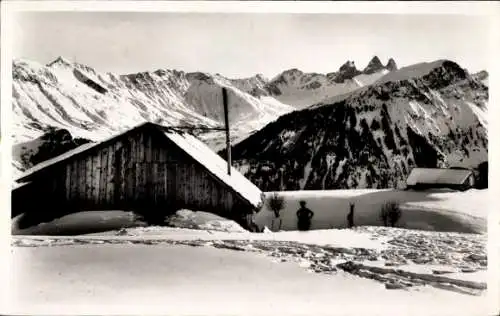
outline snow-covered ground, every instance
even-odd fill
[[[15,236],[13,240],[10,297],[11,311],[25,313],[36,311],[40,313],[94,313],[105,304],[107,312],[118,314],[145,314],[149,313],[267,315],[274,313],[284,314],[355,315],[359,314],[378,315],[408,314],[421,315],[488,315],[486,239],[486,235],[429,232],[379,227],[362,227],[352,230],[344,229],[269,233],[230,232],[162,227],[140,227],[92,235],[59,237],[37,236]]]
[[[102,244],[53,247],[14,247],[13,252],[13,263],[16,268],[11,276],[10,307],[8,311],[13,313],[76,314],[102,314],[103,310],[111,314],[162,314],[191,315],[195,314],[240,315],[337,315],[487,315],[486,295],[466,295],[425,287],[409,292],[401,290],[387,291],[382,284],[340,271],[330,275],[309,273],[293,262],[273,262],[261,254],[208,247],[190,247],[175,245],[154,245]]]
[[[450,231],[470,233],[482,233],[486,232],[489,197],[488,190],[477,190],[473,189],[465,192],[442,190],[426,191],[362,189],[358,190],[300,191],[286,191],[277,193],[284,197],[286,204],[281,213],[282,221],[281,230],[297,230],[296,212],[299,207],[299,201],[303,200],[307,202],[307,207],[311,209],[315,214],[312,220],[311,229],[345,228],[347,224],[346,217],[349,211],[349,204],[355,202],[354,225],[367,225],[378,226],[382,225],[379,215],[381,206],[386,202],[393,201],[400,203],[402,210],[402,216],[397,226],[407,228],[441,231]],[[278,230],[278,222],[274,221],[274,213],[268,209],[266,202],[264,206],[256,216],[256,223],[260,226],[266,226],[273,230]],[[267,200],[273,193],[267,193]]]
[[[301,266],[313,272],[330,274],[341,271],[381,282],[387,287],[395,287],[399,289],[412,290],[424,285],[470,295],[483,295],[486,289],[486,281],[487,257],[485,248],[486,242],[486,234],[471,234],[439,232],[368,226],[358,227],[354,229],[339,229],[317,230],[305,232],[291,231],[251,233],[242,229],[238,224],[211,214],[186,210],[182,210],[168,219],[168,223],[177,227],[141,227],[139,222],[131,220],[132,216],[124,212],[96,212],[91,217],[89,212],[74,216],[70,215],[51,223],[57,227],[56,232],[63,232],[63,227],[72,221],[73,229],[78,223],[83,227],[89,222],[83,219],[101,217],[98,222],[105,225],[109,228],[115,225],[116,229],[109,231],[76,236],[14,236],[13,245],[19,247],[61,247],[65,249],[94,245],[131,245],[170,246],[179,245],[201,247],[205,246],[263,254],[276,258],[280,261],[296,261]],[[36,233],[49,232],[50,224],[40,225]],[[118,229],[120,220],[122,227]]]
[[[360,226],[353,229],[320,229],[304,232],[290,230],[277,232],[252,233],[244,230],[237,224],[209,213],[181,210],[167,220],[172,227],[146,227],[129,213],[121,211],[96,211],[69,215],[51,222],[23,230],[16,228],[17,218],[12,223],[18,235],[13,236],[9,296],[11,313],[94,313],[101,310],[105,304],[107,312],[117,314],[170,314],[267,315],[271,314],[318,315],[492,315],[492,294],[497,283],[488,264],[486,232],[472,234],[461,232],[431,231],[371,226]],[[356,200],[356,210],[360,215],[378,212],[376,205],[396,196],[405,196],[404,205],[429,209],[432,214],[459,214],[466,217],[462,227],[475,227],[468,216],[475,212],[486,220],[487,191],[451,192],[421,192],[380,190],[376,191],[350,190],[350,192],[284,192],[290,209],[296,209],[293,203],[305,198],[311,208],[326,219],[344,221],[345,213],[331,218],[324,206],[342,202]],[[89,231],[93,224],[99,232],[75,236],[44,236],[39,234]],[[443,216],[442,223],[430,228],[442,228],[444,223],[458,215]],[[291,221],[295,214],[283,212],[285,221]],[[404,215],[415,210],[405,208]]]

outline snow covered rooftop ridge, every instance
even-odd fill
[[[414,168],[410,173],[407,179],[407,185],[428,184],[454,184],[458,185],[463,183],[472,173],[472,171],[467,169],[456,169],[434,168]]]
[[[262,191],[246,178],[235,168],[231,167],[231,175],[227,174],[227,162],[201,141],[190,133],[177,128],[158,125],[150,122],[145,122],[135,127],[96,143],[87,143],[65,153],[36,165],[22,174],[19,178],[15,180],[18,183],[29,181],[30,177],[48,167],[53,166],[66,160],[76,156],[135,130],[150,127],[160,130],[164,135],[178,146],[220,180],[230,187],[256,208],[262,203]],[[20,187],[19,184],[15,184],[14,189]]]
[[[227,172],[227,162],[196,137],[188,133],[178,131],[174,129],[166,129],[164,132],[166,137],[172,141],[183,150],[198,162],[203,165],[206,169],[219,179],[238,193],[251,204],[255,207],[259,207],[262,202],[262,191],[249,180],[245,177],[235,168],[231,166],[231,176]]]

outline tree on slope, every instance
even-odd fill
[[[267,205],[270,210],[273,211],[274,215],[274,219],[272,221],[271,225],[274,230],[275,222],[278,222],[278,230],[280,230],[282,225],[281,212],[284,208],[286,204],[284,197],[279,195],[278,193],[273,193],[267,202]]]
[[[384,224],[384,226],[388,226],[395,227],[396,223],[398,222],[402,215],[401,209],[399,203],[394,201],[389,201],[384,204],[381,208],[380,213],[380,217]]]

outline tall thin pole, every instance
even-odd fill
[[[224,114],[225,123],[226,139],[227,164],[227,169],[228,175],[231,175],[231,151],[230,130],[229,126],[228,109],[228,97],[227,90],[224,86],[222,89],[223,100]]]

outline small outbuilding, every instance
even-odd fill
[[[475,183],[474,173],[468,169],[457,169],[435,168],[415,168],[411,170],[406,182],[407,189],[421,190],[435,188],[446,188],[464,191],[474,187]]]
[[[154,124],[148,122],[101,142],[85,144],[54,158],[38,164],[17,179],[12,191],[12,216],[27,212],[53,212],[64,214],[87,210],[126,210],[145,209],[153,211],[167,210],[172,213],[181,208],[211,212],[236,221],[248,228],[248,215],[262,207],[263,193],[251,182],[219,156],[193,135],[187,132]]]

